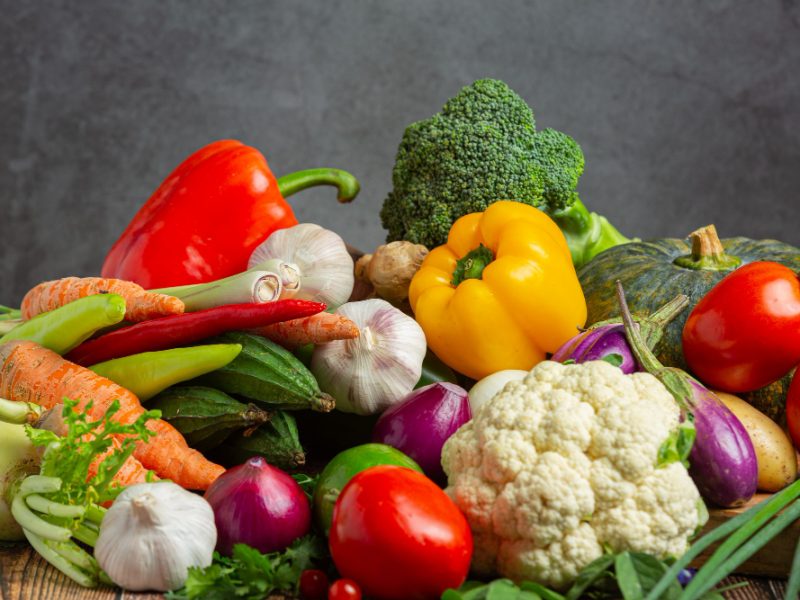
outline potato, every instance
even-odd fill
[[[797,476],[797,456],[791,440],[784,430],[768,417],[743,400],[733,395],[722,392],[714,392],[720,399],[740,420],[747,431],[754,446],[757,457],[758,467],[758,490],[770,492],[775,492],[785,487],[795,480]]]

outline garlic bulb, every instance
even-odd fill
[[[335,397],[337,410],[365,415],[379,413],[405,397],[419,380],[426,351],[426,341],[424,333],[416,321],[384,300],[378,298],[343,304],[336,312],[354,321],[360,330],[360,336],[354,339],[340,340],[318,345],[314,350],[311,363],[311,369],[322,390]]]
[[[213,511],[207,501],[171,482],[133,484],[122,492],[104,516],[94,553],[99,564],[114,583],[127,590],[136,591],[154,590],[165,591],[181,588],[187,578],[189,567],[205,567],[211,564],[217,537]]]
[[[352,291],[354,283],[354,263],[341,236],[316,224],[306,223],[275,231],[252,253],[247,269],[262,268],[262,263],[271,259],[282,259],[300,272],[300,289],[294,294],[295,298],[324,302],[330,307],[336,307],[347,301]]]

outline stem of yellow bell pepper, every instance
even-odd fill
[[[479,244],[479,246],[468,253],[463,257],[457,261],[451,282],[452,286],[457,286],[466,279],[481,279],[483,270],[494,260],[494,256],[491,250],[482,244]]]

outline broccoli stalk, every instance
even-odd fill
[[[393,189],[384,202],[381,215],[383,225],[388,231],[387,242],[402,239],[432,247],[445,243],[452,223],[463,215],[484,210],[493,202],[502,199],[510,199],[536,206],[552,216],[565,233],[576,267],[581,265],[606,248],[629,241],[602,217],[587,211],[575,191],[584,167],[584,156],[578,144],[566,134],[550,129],[537,132],[533,113],[524,100],[501,81],[484,78],[464,88],[445,104],[441,112],[428,119],[412,124],[406,129],[398,151],[393,173]]]

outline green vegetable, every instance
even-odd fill
[[[297,593],[300,576],[303,570],[315,567],[326,555],[323,540],[313,536],[307,536],[297,540],[286,551],[264,554],[244,544],[234,545],[232,557],[224,557],[215,552],[213,564],[203,569],[190,567],[187,581],[182,589],[167,593],[166,598],[170,600],[228,600],[235,598],[246,600],[262,600],[276,592]]]
[[[186,312],[202,310],[228,304],[260,302],[270,302],[279,299],[282,291],[281,279],[277,274],[263,270],[249,270],[220,280],[199,284],[192,284],[168,288],[164,288],[150,291],[180,298],[184,303]]]
[[[368,468],[379,465],[396,465],[412,469],[422,473],[420,466],[412,459],[402,452],[388,445],[376,443],[370,443],[353,447],[337,454],[326,466],[320,475],[314,492],[312,505],[315,522],[327,535],[331,525],[333,509],[335,503],[342,489],[356,474]]]
[[[314,376],[292,353],[273,342],[260,336],[239,332],[231,332],[212,340],[217,343],[233,343],[242,345],[242,352],[229,364],[196,380],[197,384],[213,387],[230,394],[242,396],[268,409],[296,410],[309,408],[323,412],[330,412],[335,403],[331,396],[321,391]]]
[[[232,466],[240,464],[254,456],[262,456],[270,464],[285,470],[292,470],[305,464],[305,454],[299,439],[298,431],[295,419],[289,412],[281,411],[274,411],[271,420],[252,432],[243,432],[235,433],[226,439],[214,452],[214,458],[226,466]]]
[[[71,538],[93,547],[96,541],[105,510],[100,504],[114,499],[123,488],[114,483],[113,478],[134,450],[138,440],[146,441],[154,434],[145,427],[146,421],[159,416],[158,411],[146,411],[132,424],[119,423],[112,418],[119,409],[119,401],[112,402],[102,420],[89,421],[85,412],[79,412],[74,409],[78,402],[65,399],[62,416],[66,430],[64,437],[58,437],[55,433],[25,425],[26,432],[33,446],[45,447],[38,474],[28,476],[17,485],[11,506],[11,513],[22,528],[26,538],[41,556],[75,581],[88,588],[107,581],[94,558]],[[89,478],[90,467],[98,457],[105,455],[93,476]],[[121,440],[119,448],[112,450],[115,438]],[[0,411],[0,419],[5,417],[5,411]]]
[[[575,264],[580,265],[607,248],[629,241],[602,217],[587,211],[575,190],[584,167],[584,156],[578,144],[568,136],[551,128],[536,132],[534,115],[523,99],[501,81],[483,78],[464,88],[444,105],[440,113],[411,125],[406,129],[397,153],[393,174],[393,189],[385,200],[381,213],[382,224],[388,231],[387,241],[406,240],[432,248],[445,243],[452,223],[465,214],[483,211],[491,203],[501,199],[511,199],[538,207],[552,215],[567,237]]]
[[[0,336],[4,335],[13,329],[13,328],[22,323],[21,312],[19,309],[15,309],[0,304]]]
[[[237,357],[241,350],[241,344],[210,344],[184,348],[176,348],[160,351],[140,353],[95,364],[89,368],[96,373],[118,384],[134,393],[141,401],[145,401],[173,385],[214,371],[228,364]]]
[[[578,273],[587,303],[588,313],[587,324],[618,317],[620,311],[615,298],[615,281],[619,279],[623,284],[631,311],[636,315],[650,314],[681,293],[689,297],[689,307],[664,327],[663,337],[655,348],[655,354],[664,365],[687,369],[682,350],[682,330],[692,308],[714,285],[730,272],[729,262],[718,256],[716,260],[709,260],[719,247],[716,232],[707,227],[692,233],[688,240],[668,238],[644,242],[634,242],[609,249],[581,268]],[[737,237],[720,240],[725,256],[735,256],[743,263],[765,260],[778,262],[800,272],[800,249],[775,240],[759,240]],[[790,379],[787,377],[771,385],[741,397],[779,423],[783,420],[786,394]]]
[[[440,360],[429,348],[422,364],[422,372],[419,380],[413,389],[417,389],[433,383],[446,381],[452,383],[458,383],[457,377],[454,371]]]
[[[252,404],[245,404],[216,389],[198,386],[179,386],[167,389],[152,400],[150,407],[161,411],[162,419],[174,426],[184,437],[190,446],[204,452],[217,447],[234,432],[244,430],[252,431],[271,420],[272,414],[259,408]]]
[[[20,324],[0,338],[0,344],[14,340],[26,340],[34,342],[61,355],[65,354],[82,343],[97,331],[121,322],[125,313],[125,300],[117,294],[97,294],[75,300],[56,309],[38,315]]]

